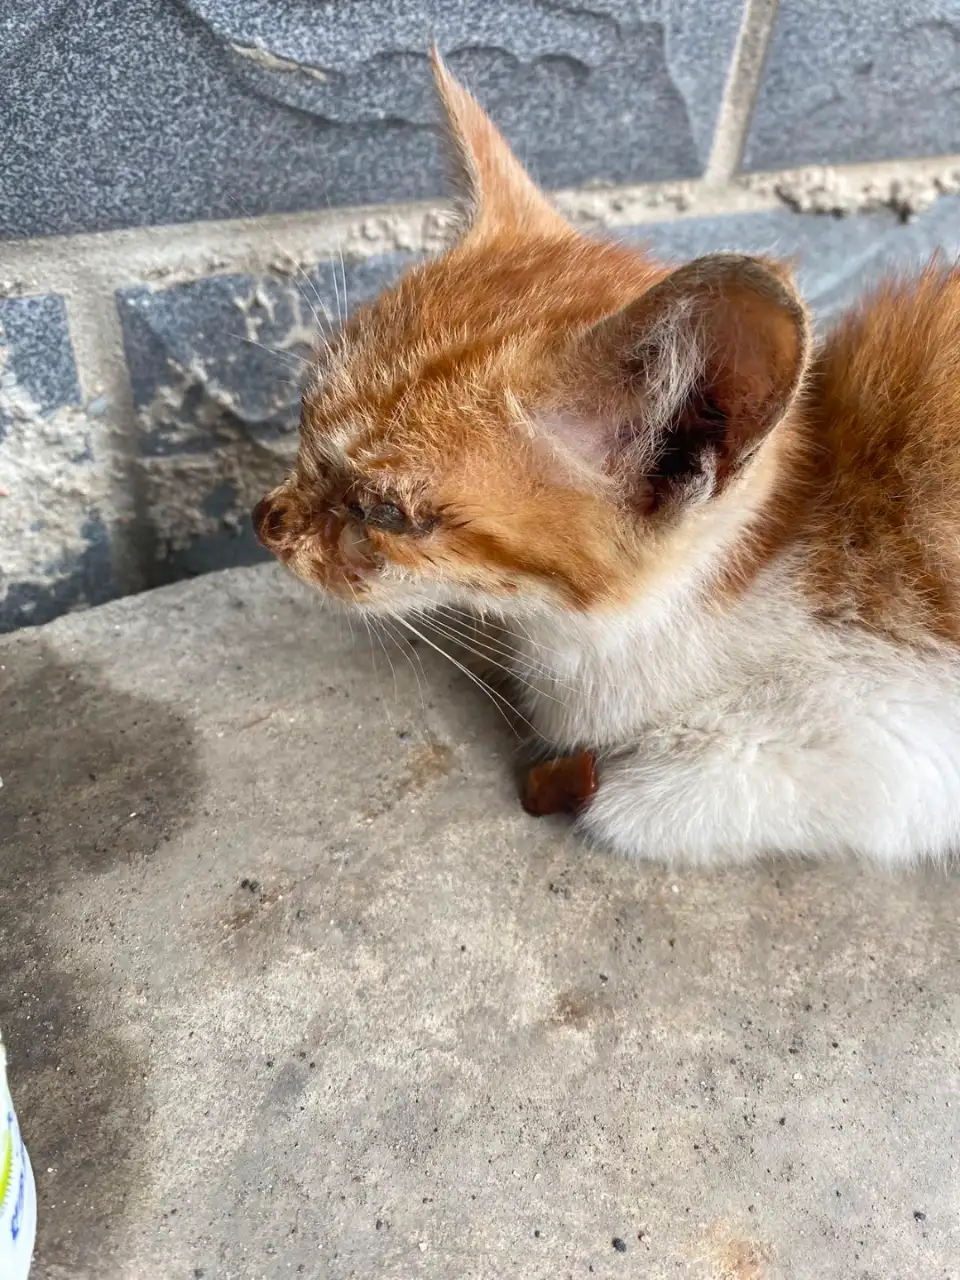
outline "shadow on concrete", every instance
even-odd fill
[[[149,859],[189,816],[199,791],[200,773],[189,724],[168,707],[109,687],[88,667],[66,665],[38,638],[27,636],[5,652],[6,670],[0,670],[0,895],[0,1024],[10,1059],[11,1088],[37,1177],[39,1208],[36,1266],[93,1269],[110,1257],[123,1236],[125,1208],[150,1180],[138,1140],[148,1112],[144,1065],[129,1053],[129,1039],[110,1034],[112,989],[124,977],[96,970],[97,937],[124,924],[83,915],[84,883],[121,865]],[[56,915],[69,894],[81,899],[69,917],[81,924],[66,926]]]

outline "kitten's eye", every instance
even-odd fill
[[[367,514],[366,522],[369,527],[388,532],[402,532],[409,529],[409,522],[408,518],[401,508],[390,502],[377,503]]]
[[[355,502],[352,502],[347,505],[347,512],[354,518],[359,521],[364,521],[366,518],[366,513],[361,505]]]

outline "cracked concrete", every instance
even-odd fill
[[[773,864],[724,874],[677,876],[615,862],[580,845],[562,822],[530,820],[515,801],[510,734],[490,704],[432,653],[384,651],[272,566],[208,576],[0,640],[0,859],[8,901],[0,922],[5,971],[0,1007],[14,1096],[36,1169],[41,1213],[36,1280],[248,1280],[511,1276],[519,1280],[641,1276],[654,1280],[805,1280],[953,1276],[959,1211],[960,887],[954,868],[891,876],[850,865]]]
[[[228,46],[234,53],[253,62],[264,69],[295,74],[303,74],[322,83],[329,79],[329,71],[292,59],[282,57],[270,51],[261,44],[246,45],[230,42]]]

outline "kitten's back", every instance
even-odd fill
[[[795,474],[806,496],[801,534],[809,549],[805,585],[822,613],[851,619],[910,640],[960,640],[960,270],[934,262],[915,280],[889,280],[844,318],[827,339],[812,368],[806,398],[806,458]]]

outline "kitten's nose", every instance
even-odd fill
[[[282,498],[274,494],[268,494],[255,507],[252,514],[252,521],[255,533],[261,544],[267,549],[276,553],[282,542],[286,531],[289,508]]]

